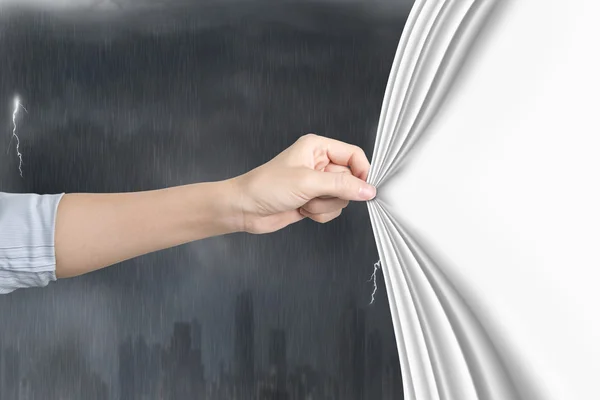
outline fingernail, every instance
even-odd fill
[[[376,188],[371,185],[367,184],[362,187],[361,187],[359,191],[359,195],[362,199],[366,200],[370,200],[374,198],[376,194]]]

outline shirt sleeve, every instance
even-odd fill
[[[6,294],[20,288],[43,287],[56,280],[56,263],[54,239],[55,235],[55,224],[58,205],[64,193],[48,195],[0,193],[0,294]]]

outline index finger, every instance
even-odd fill
[[[353,175],[358,178],[366,181],[370,167],[370,164],[363,150],[357,146],[333,139],[319,136],[319,140],[326,151],[328,158],[335,164],[349,167]]]

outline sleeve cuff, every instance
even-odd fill
[[[48,195],[0,193],[0,294],[5,294],[21,288],[38,287],[44,287],[56,279],[55,232],[56,216],[59,203],[65,193]]]

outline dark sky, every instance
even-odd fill
[[[0,97],[3,103],[0,125],[5,134],[0,135],[0,191],[38,193],[135,191],[231,177],[267,161],[305,133],[313,132],[362,146],[370,158],[386,81],[408,10],[406,6],[393,7],[394,13],[360,4],[253,1],[193,6],[177,0],[170,8],[159,7],[122,15],[96,13],[89,20],[74,14],[33,11],[4,14],[0,20]],[[337,328],[335,324],[349,295],[367,310],[368,330],[379,329],[384,335],[387,353],[396,352],[386,294],[380,291],[375,304],[369,307],[371,284],[367,283],[378,256],[365,204],[352,204],[340,219],[323,226],[307,220],[274,234],[261,236],[237,235],[215,238],[148,255],[83,277],[60,281],[45,289],[27,289],[0,298],[0,336],[5,345],[17,345],[25,363],[35,362],[56,345],[74,342],[115,391],[118,343],[128,334],[143,334],[150,342],[166,341],[174,321],[198,318],[204,327],[204,364],[213,375],[220,361],[230,362],[233,349],[233,304],[240,290],[253,290],[257,330],[257,354],[262,358],[269,328],[281,326],[288,332],[290,364],[304,362],[334,372]],[[12,104],[17,93],[28,111],[18,120],[24,176],[20,179],[13,141],[10,149]]]

